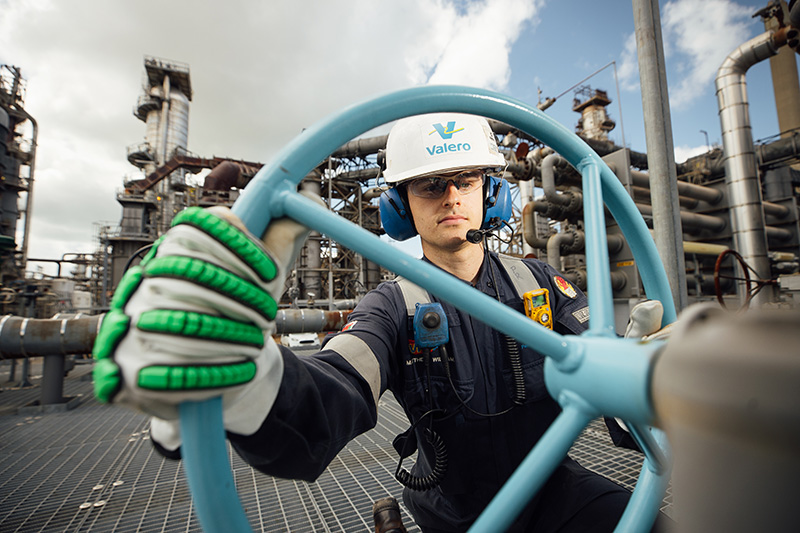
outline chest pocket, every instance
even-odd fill
[[[453,372],[453,354],[449,353],[451,375],[449,379],[441,355],[441,350],[435,350],[431,355],[429,380],[426,370],[424,355],[420,350],[417,354],[410,341],[409,349],[405,360],[403,393],[407,409],[414,417],[420,416],[432,408],[445,409],[457,407],[460,399],[465,402],[472,398],[475,380],[463,377],[476,375],[469,369],[459,368],[459,372]],[[504,365],[503,379],[516,398],[524,397],[523,403],[538,400],[548,395],[544,382],[543,356],[528,347],[520,347],[518,342],[495,332],[504,352],[516,350],[517,357],[514,363]],[[523,313],[522,294],[527,291],[538,289],[540,285],[529,268],[519,258],[498,254],[499,262],[514,287],[515,300],[505,303],[518,312]],[[396,281],[402,293],[408,318],[408,338],[413,339],[413,319],[417,303],[431,302],[429,292],[399,276]],[[460,335],[461,325],[458,315],[447,313],[451,342]],[[459,367],[467,361],[459,361]],[[430,397],[426,392],[430,387]],[[520,387],[525,392],[517,391]]]

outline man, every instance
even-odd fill
[[[433,352],[420,351],[414,344],[412,321],[415,300],[436,300],[403,280],[381,284],[358,304],[343,331],[329,339],[315,356],[299,358],[272,342],[273,320],[284,277],[307,233],[290,221],[274,221],[262,243],[245,232],[230,211],[186,210],[140,265],[121,282],[95,347],[97,395],[103,400],[131,404],[155,416],[151,434],[163,454],[178,457],[177,404],[184,400],[197,400],[223,394],[224,424],[234,448],[253,467],[279,477],[315,480],[348,441],[376,425],[378,397],[390,389],[413,425],[395,444],[404,457],[420,449],[414,471],[402,475],[405,502],[423,531],[465,531],[561,411],[544,386],[543,355],[510,339],[442,301],[450,342]],[[399,120],[388,137],[384,177],[391,187],[382,200],[382,218],[387,232],[400,240],[419,233],[425,260],[522,313],[524,291],[546,289],[552,328],[563,335],[583,332],[589,315],[584,295],[543,262],[506,258],[487,251],[480,233],[507,216],[508,185],[488,174],[506,164],[486,119],[461,114],[436,114]],[[630,496],[627,491],[566,458],[514,526],[519,531],[611,531]]]

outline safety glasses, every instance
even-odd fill
[[[438,199],[444,194],[448,187],[450,182],[454,184],[456,188],[461,195],[466,195],[482,187],[484,179],[484,174],[482,170],[476,169],[462,172],[454,176],[432,176],[415,179],[408,184],[407,189],[410,193],[417,197],[429,199]]]

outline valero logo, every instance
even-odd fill
[[[440,144],[435,144],[431,146],[426,146],[427,153],[432,156],[437,154],[441,154],[451,152],[470,151],[472,146],[468,143],[444,143]],[[434,129],[428,135],[432,135],[436,132],[442,140],[451,140],[454,134],[465,130],[462,128],[456,128],[456,121],[449,121],[446,126],[438,123],[432,125]]]
[[[439,136],[444,140],[448,140],[452,138],[453,134],[463,130],[464,128],[455,129],[455,121],[450,121],[445,128],[441,123],[433,124],[434,130],[428,134],[431,135],[438,132]]]

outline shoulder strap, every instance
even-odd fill
[[[430,296],[427,291],[403,277],[399,276],[394,280],[400,287],[404,300],[408,315],[413,317],[416,311],[416,303],[429,303],[431,300]]]
[[[518,296],[521,298],[524,293],[528,291],[539,289],[540,285],[529,268],[523,264],[523,260],[519,258],[503,254],[498,254],[501,264],[507,273],[513,284]],[[416,303],[429,303],[431,300],[430,296],[426,290],[411,282],[405,278],[399,276],[394,280],[399,286],[403,295],[404,300],[408,315],[413,316],[416,311]]]
[[[498,258],[508,274],[518,295],[521,299],[524,293],[532,290],[540,289],[540,285],[529,268],[524,264],[523,259],[503,254],[498,254]]]

